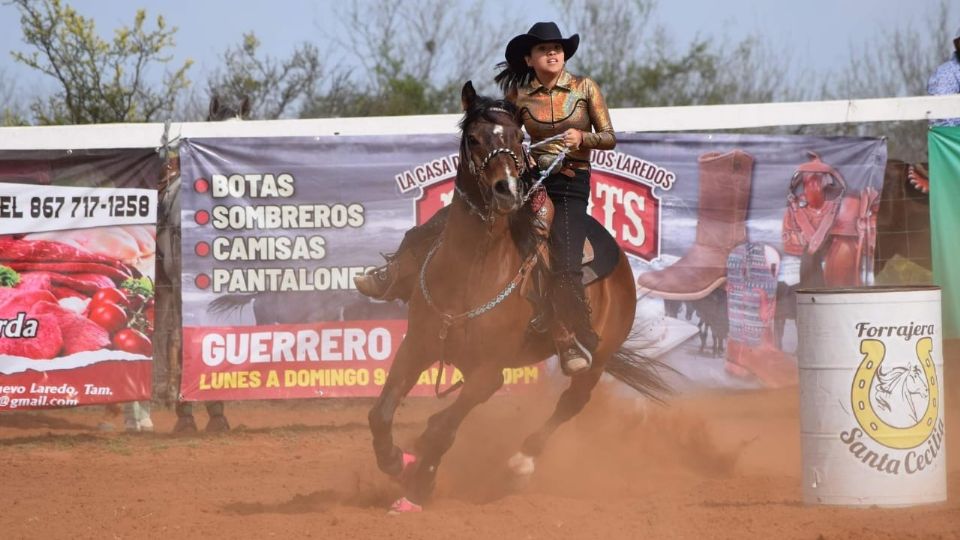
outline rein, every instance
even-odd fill
[[[444,312],[437,306],[429,292],[426,282],[426,271],[433,256],[440,246],[442,242],[438,239],[428,253],[420,270],[419,282],[422,293],[428,305],[441,316],[442,321],[439,336],[440,340],[446,340],[450,327],[463,321],[473,319],[490,311],[505,300],[516,288],[536,262],[536,252],[530,255],[521,266],[517,274],[504,288],[499,294],[489,301],[477,307],[455,315]]]
[[[540,177],[531,186],[527,191],[523,198],[523,203],[528,202],[533,193],[539,188],[545,179],[551,175],[553,171],[562,161],[569,151],[569,148],[565,147],[553,160],[547,168],[540,173]],[[530,149],[552,142],[563,139],[563,134],[559,134],[531,144],[527,147]]]

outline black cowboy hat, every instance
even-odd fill
[[[579,44],[579,34],[574,34],[568,38],[563,37],[557,25],[553,22],[538,22],[531,27],[526,34],[519,35],[510,40],[506,47],[505,58],[510,66],[526,67],[524,57],[529,54],[533,46],[540,43],[549,42],[557,42],[561,44],[565,55],[565,60],[569,60],[575,53]]]

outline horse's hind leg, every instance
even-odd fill
[[[521,447],[521,451],[510,458],[508,465],[513,473],[521,478],[528,478],[534,471],[534,459],[542,453],[548,439],[558,427],[578,414],[589,401],[593,389],[596,385],[603,371],[598,369],[593,369],[586,373],[573,377],[570,386],[561,395],[553,413],[543,426],[526,438]]]
[[[395,412],[401,401],[410,391],[416,383],[420,374],[426,366],[422,365],[422,361],[414,353],[414,348],[406,338],[401,344],[394,362],[380,395],[368,414],[368,420],[373,438],[373,445],[379,468],[385,473],[395,477],[400,475],[404,467],[403,451],[393,443],[392,425]]]
[[[230,425],[224,414],[224,401],[213,401],[206,403],[206,408],[208,415],[208,422],[205,428],[205,431],[210,432],[225,432],[230,430]]]
[[[427,427],[417,442],[418,461],[411,480],[407,487],[407,499],[417,505],[422,504],[432,492],[438,467],[442,457],[453,444],[457,430],[462,422],[474,407],[488,400],[503,384],[502,368],[492,365],[485,365],[465,375],[465,382],[454,403],[429,418]]]

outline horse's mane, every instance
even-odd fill
[[[880,386],[889,387],[897,384],[908,371],[906,367],[895,367],[885,370],[884,370],[882,365],[877,373],[877,377],[880,382]]]
[[[510,115],[517,126],[520,126],[518,107],[506,99],[496,99],[481,95],[477,95],[470,105],[465,111],[464,115],[459,124],[460,129],[463,131],[470,125],[481,118],[494,123],[500,123],[494,115],[501,114],[505,111]]]
[[[910,368],[904,367],[895,367],[885,372],[881,368],[877,373],[877,377],[881,383],[877,386],[877,390],[883,394],[902,398],[903,402],[909,407],[911,416],[916,420],[919,418],[914,404],[910,397],[911,393],[907,384],[910,377],[919,371],[918,367],[914,366]],[[891,410],[890,405],[884,400],[882,402],[887,410]]]
[[[903,386],[910,373],[909,368],[903,367],[894,367],[884,371],[881,366],[877,373],[877,378],[879,381],[878,390],[889,394],[893,392],[895,388]]]
[[[514,125],[520,126],[519,111],[517,107],[509,101],[504,99],[496,99],[485,96],[477,95],[465,112],[459,124],[461,131],[460,154],[465,157],[467,151],[466,144],[466,138],[462,135],[473,123],[481,119],[497,124],[504,124],[503,120],[504,116],[509,116]],[[509,227],[511,235],[521,254],[525,258],[536,251],[538,245],[542,238],[540,234],[537,216],[528,201],[521,209],[509,216]],[[529,170],[520,178],[520,185],[524,192],[532,185],[533,181]]]

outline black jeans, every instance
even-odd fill
[[[575,278],[579,282],[582,276],[581,266],[582,252],[586,234],[587,207],[590,194],[590,170],[577,170],[572,178],[558,173],[547,178],[543,184],[554,206],[555,212],[550,234],[550,244],[554,273],[566,275],[565,280]]]
[[[588,201],[590,196],[590,170],[576,170],[572,178],[560,173],[552,175],[544,181],[544,186],[554,206],[554,216],[550,232],[550,247],[553,276],[552,298],[555,315],[570,330],[574,332],[580,342],[591,350],[595,350],[598,339],[590,324],[590,310],[585,297],[582,281],[581,261],[586,234]]]

